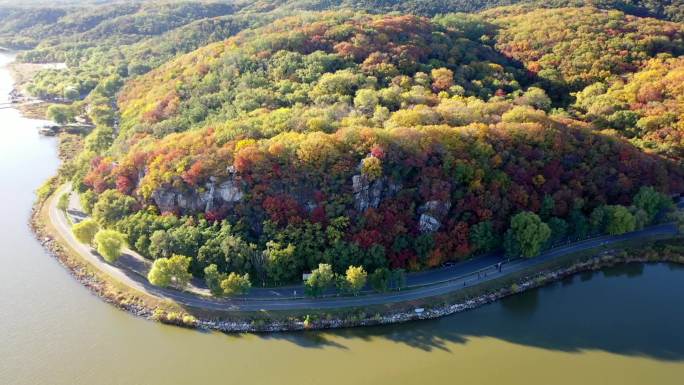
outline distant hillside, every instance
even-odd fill
[[[486,19],[497,25],[496,48],[504,54],[522,62],[544,82],[544,88],[555,94],[578,90],[589,84],[616,75],[636,71],[645,60],[662,53],[677,55],[684,53],[684,26],[679,23],[672,23],[654,19],[633,17],[617,11],[598,11],[594,8],[572,8],[538,9],[529,5],[498,8],[481,13]]]
[[[653,151],[678,159],[684,158],[684,58],[662,58],[650,60],[640,71],[622,78],[592,84],[577,95],[576,107],[584,113],[584,117],[594,122],[601,127],[615,129],[641,147]]]

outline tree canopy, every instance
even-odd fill
[[[506,234],[508,253],[514,256],[519,252],[524,257],[532,257],[536,256],[540,253],[542,245],[547,241],[551,234],[551,229],[546,223],[542,222],[538,215],[528,212],[522,212],[515,215],[511,218],[510,228]]]
[[[100,229],[96,221],[90,219],[86,219],[82,221],[73,225],[72,227],[72,231],[77,240],[82,243],[90,245],[94,240],[96,235]]]
[[[126,245],[125,235],[122,234],[114,230],[102,229],[97,232],[94,237],[94,241],[98,252],[107,262],[114,263],[121,256],[123,247]]]
[[[160,258],[155,260],[148,274],[148,279],[151,284],[162,287],[169,287],[169,286],[181,289],[185,288],[188,284],[192,276],[189,270],[191,259],[192,258],[180,255],[174,255],[169,258]]]

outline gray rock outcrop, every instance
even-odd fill
[[[379,178],[374,181],[370,181],[366,176],[358,174],[352,177],[352,185],[354,197],[354,201],[355,209],[360,212],[363,212],[372,207],[377,208],[381,201],[384,185],[384,178]]]
[[[208,212],[225,204],[229,204],[239,202],[244,196],[240,182],[232,178],[219,183],[217,179],[212,177],[209,182],[205,184],[205,189],[201,191],[187,189],[182,190],[172,187],[165,187],[155,190],[152,194],[152,199],[161,211],[174,211],[178,209],[183,212]]]
[[[371,182],[365,175],[357,174],[352,177],[352,184],[354,203],[355,209],[359,212],[363,212],[370,208],[377,208],[384,199],[395,196],[402,188],[401,184],[390,180],[384,176]]]
[[[425,233],[436,232],[440,228],[441,224],[439,220],[428,214],[421,214],[419,221],[419,229],[421,233]]]
[[[424,233],[436,232],[441,227],[443,219],[447,216],[452,204],[448,201],[443,201],[433,200],[427,202],[418,209],[420,215],[419,222],[419,230]]]

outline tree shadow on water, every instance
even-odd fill
[[[346,346],[332,339],[328,338],[324,332],[314,331],[302,331],[300,332],[291,332],[266,334],[260,335],[262,339],[285,340],[305,348],[316,348],[320,349],[325,348],[330,348],[347,349]]]
[[[517,295],[477,309],[439,319],[394,325],[331,331],[274,334],[263,338],[285,339],[304,347],[330,347],[345,348],[343,340],[389,340],[425,351],[439,350],[449,352],[457,344],[466,344],[470,340],[482,337],[494,338],[512,343],[555,351],[574,352],[597,350],[628,356],[639,356],[666,361],[684,361],[684,335],[681,331],[684,315],[679,294],[684,287],[680,269],[666,264],[649,265],[626,265],[577,276],[542,288]]]

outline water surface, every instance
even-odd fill
[[[682,384],[684,380],[684,269],[663,264],[628,266],[580,276],[472,311],[438,320],[384,327],[323,332],[287,333],[268,335],[229,335],[201,332],[162,325],[136,318],[100,301],[79,284],[53,259],[46,254],[26,226],[35,189],[58,168],[54,138],[41,138],[36,131],[39,122],[22,118],[15,110],[1,109],[0,120],[0,254],[0,384],[101,385],[115,384],[168,385],[198,383],[285,385],[320,384],[395,384],[527,384],[531,385],[594,384]],[[11,81],[6,70],[0,70],[0,104],[11,89]],[[0,54],[0,66],[10,60],[7,55]]]

